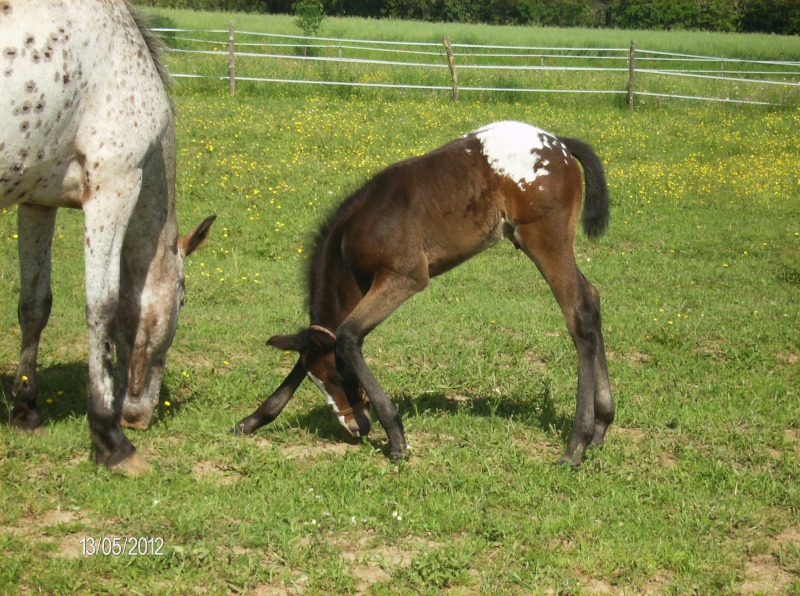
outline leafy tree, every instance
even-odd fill
[[[775,33],[789,35],[800,35],[800,0],[293,0],[139,0],[156,6],[200,10],[275,13],[295,13],[297,26],[308,36],[317,35],[325,14],[374,18],[396,18],[429,21],[467,22],[514,25],[617,27],[635,29],[684,29]]]
[[[739,30],[743,32],[757,32],[793,35],[800,34],[800,3],[795,0],[742,0],[740,25]]]
[[[305,35],[310,36],[316,36],[318,33],[325,16],[323,8],[322,0],[297,0],[294,4],[294,9],[296,15],[295,22]]]
[[[692,29],[726,31],[735,31],[738,23],[738,9],[735,0],[672,0],[668,2],[655,2],[651,0],[612,0],[609,7],[611,22],[615,27],[637,29]]]

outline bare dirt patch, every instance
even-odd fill
[[[786,429],[784,432],[784,437],[787,442],[794,446],[795,453],[800,454],[800,432],[794,429]]]
[[[523,358],[527,363],[531,370],[536,371],[543,374],[547,371],[547,365],[545,361],[541,357],[541,356],[530,350],[526,350],[523,354]]]
[[[356,531],[354,532],[330,533],[324,539],[325,545],[339,550],[342,559],[347,572],[356,582],[354,593],[359,594],[369,593],[373,586],[389,581],[398,571],[410,566],[416,555],[426,550],[442,546],[435,541],[413,536],[402,538],[391,544],[377,538],[377,533]],[[286,574],[280,583],[275,582],[258,586],[250,593],[261,596],[269,596],[281,594],[301,594],[305,592],[308,576],[299,569],[291,569],[291,582],[287,584]]]
[[[80,540],[86,535],[82,532],[73,532],[60,536],[58,526],[74,524],[81,525],[89,523],[89,518],[80,512],[56,509],[26,516],[18,525],[0,527],[2,531],[12,535],[21,537],[33,544],[54,544],[56,548],[55,557],[77,558],[81,555]]]
[[[775,561],[772,555],[760,555],[745,563],[744,580],[739,589],[740,594],[782,594],[792,584],[792,576]]]
[[[316,441],[311,444],[293,444],[289,445],[277,444],[269,439],[258,436],[247,438],[260,448],[265,449],[275,448],[280,451],[282,455],[288,459],[310,459],[329,454],[338,457],[342,457],[349,451],[361,449],[359,444],[340,441],[329,442],[323,441]]]
[[[644,364],[651,361],[651,356],[645,353],[637,351],[633,351],[628,353],[619,353],[611,351],[607,351],[607,359],[611,361],[620,361],[629,362],[635,364]]]
[[[745,562],[745,567],[741,586],[739,592],[745,594],[781,594],[786,593],[796,580],[796,575],[782,565],[778,555],[779,552],[789,546],[800,549],[800,526],[789,526],[774,538],[767,541],[770,552],[755,555]]]
[[[192,471],[195,477],[199,480],[208,479],[226,485],[233,483],[239,476],[234,469],[225,466],[211,461],[199,461],[194,464]]]
[[[646,435],[644,431],[638,428],[624,427],[625,426],[614,425],[609,432],[612,432],[616,435],[625,438],[634,444],[637,444],[643,440]]]
[[[411,537],[401,540],[394,544],[390,544],[385,541],[377,542],[374,536],[366,534],[355,540],[347,533],[331,537],[331,542],[342,549],[341,555],[352,577],[358,580],[356,591],[360,594],[367,592],[372,585],[390,580],[394,572],[409,566],[413,560],[415,555],[422,551],[439,547],[438,543],[418,537]]]

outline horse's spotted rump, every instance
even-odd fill
[[[483,154],[495,172],[512,180],[523,190],[539,178],[550,174],[549,160],[543,158],[540,152],[544,150],[560,149],[566,162],[568,154],[562,143],[553,135],[534,126],[520,122],[504,121],[483,126],[472,133],[480,140]]]

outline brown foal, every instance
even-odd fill
[[[602,335],[599,293],[577,268],[572,244],[581,210],[583,187],[579,162],[584,168],[586,198],[581,220],[585,234],[592,239],[604,234],[609,218],[608,194],[601,162],[589,145],[575,139],[559,138],[530,125],[517,122],[499,122],[480,128],[429,153],[397,163],[380,172],[339,206],[319,232],[309,277],[310,326],[292,335],[273,336],[267,343],[279,349],[299,351],[300,359],[279,388],[252,414],[237,423],[236,432],[247,435],[275,419],[307,375],[320,388],[341,424],[354,436],[364,436],[370,431],[370,405],[388,436],[390,460],[406,459],[407,447],[400,415],[366,364],[361,350],[364,338],[406,300],[427,287],[429,279],[453,268],[506,237],[533,261],[547,281],[563,313],[578,355],[577,404],[571,439],[561,462],[579,466],[588,445],[601,445],[615,414]]]

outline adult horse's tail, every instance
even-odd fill
[[[585,199],[582,217],[583,230],[590,239],[598,238],[605,232],[610,218],[609,205],[609,197],[602,164],[600,159],[589,145],[580,140],[568,138],[559,138],[581,164],[584,170],[585,186]]]

